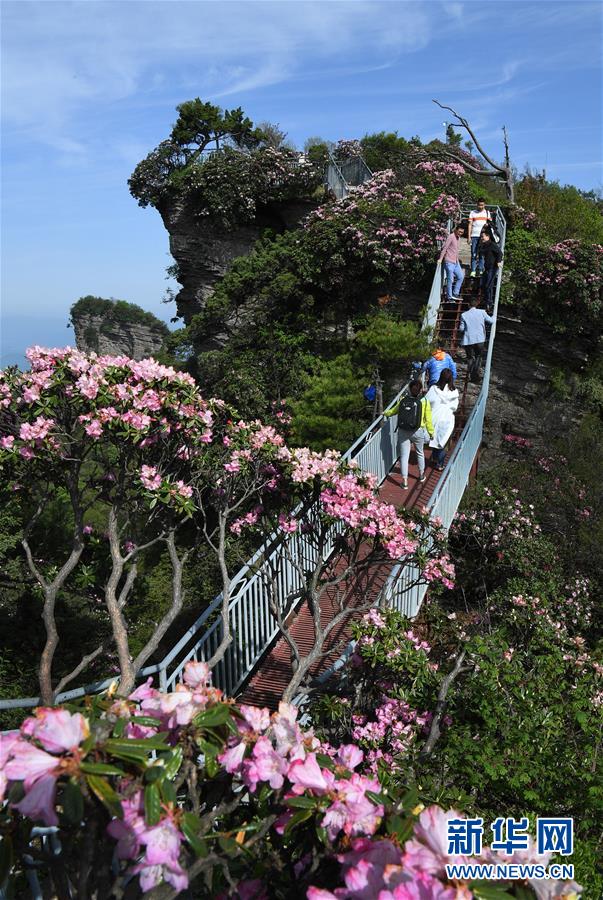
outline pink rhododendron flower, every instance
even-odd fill
[[[350,770],[354,770],[363,761],[364,755],[362,751],[355,744],[347,744],[339,747],[337,754],[335,758],[337,762]]]
[[[21,733],[39,741],[46,750],[52,753],[58,753],[75,750],[79,745],[89,734],[89,728],[88,721],[80,713],[72,714],[66,710],[62,709],[38,707],[35,711],[35,716],[26,718],[21,727]]]
[[[184,668],[183,679],[184,683],[189,687],[193,689],[207,686],[211,681],[211,673],[208,664],[204,662],[191,661],[186,664]]]
[[[5,773],[5,766],[14,745],[19,741],[21,736],[19,731],[8,731],[10,732],[0,733],[0,804],[4,798],[6,787],[8,780]]]
[[[24,816],[28,817],[34,821],[40,821],[49,826],[58,825],[58,818],[55,810],[56,776],[49,773],[39,777],[27,791],[23,799],[13,806]]]
[[[463,817],[454,810],[445,811],[438,806],[432,805],[420,813],[419,820],[415,825],[413,838],[406,842],[404,849],[404,863],[407,868],[418,869],[436,875],[445,872],[444,866],[449,863],[457,863],[462,864],[468,861],[465,857],[448,855],[448,824],[449,820]]]
[[[312,790],[320,794],[328,791],[332,784],[332,777],[327,780],[331,774],[326,771],[323,772],[318,764],[314,753],[309,753],[304,760],[294,760],[290,766],[288,773],[288,778],[297,789],[297,793],[303,793],[304,790]]]
[[[140,478],[143,485],[149,490],[157,490],[161,485],[162,481],[161,477],[158,473],[156,467],[148,465],[143,465],[141,469]]]
[[[246,745],[243,741],[238,743],[223,752],[218,756],[218,760],[229,774],[241,771],[242,765],[246,750]]]

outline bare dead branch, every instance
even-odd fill
[[[474,143],[476,148],[480,154],[488,163],[492,168],[497,170],[502,173],[504,172],[501,166],[494,161],[492,159],[482,148],[477,138],[468,121],[455,110],[451,106],[445,105],[434,99],[433,102],[441,108],[449,111],[456,117],[458,127],[462,127],[468,132]]]

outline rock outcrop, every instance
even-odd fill
[[[538,451],[546,453],[550,450],[551,442],[568,434],[581,417],[580,404],[576,401],[563,402],[560,395],[560,386],[571,396],[577,379],[588,360],[587,351],[554,332],[538,319],[530,319],[525,313],[521,319],[505,313],[504,304],[499,311],[481,457],[482,463],[488,467],[496,465],[515,454],[517,445],[505,439],[505,434],[525,439]]]
[[[137,360],[157,355],[162,349],[169,331],[166,325],[152,314],[133,304],[90,297],[79,300],[71,309],[71,322],[74,328],[76,347],[83,352],[96,352],[102,355],[126,355]]]
[[[296,226],[317,205],[309,201],[292,201],[272,204],[259,208],[254,224],[225,228],[218,219],[210,216],[200,217],[194,215],[190,205],[175,200],[170,206],[164,205],[158,209],[169,235],[170,251],[176,263],[176,278],[182,287],[175,297],[178,316],[188,325],[192,317],[203,308],[215,285],[227,272],[235,258],[248,254],[265,229],[270,229],[279,233]]]

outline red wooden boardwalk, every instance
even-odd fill
[[[291,650],[283,637],[277,638],[240,694],[239,701],[252,705],[276,708],[286,686],[292,677]],[[426,507],[441,475],[430,464],[431,451],[426,445],[426,482],[419,483],[415,452],[411,451],[408,490],[402,489],[399,465],[392,470],[382,484],[379,493],[381,499],[400,508]],[[466,280],[465,300],[455,304],[441,304],[436,330],[441,343],[455,353],[457,341],[457,331],[461,310],[467,307],[467,297],[478,288],[477,281]],[[351,585],[346,584],[345,589],[351,593],[347,606],[364,605],[369,597],[375,602],[391,570],[391,563],[384,563]],[[479,390],[476,386],[469,385],[463,360],[455,359],[458,370],[457,386],[461,395],[461,403],[456,418],[456,428],[448,448],[448,454],[452,451]],[[328,668],[341,654],[351,639],[352,615],[330,634],[326,648],[330,651],[311,671],[311,676],[315,677]],[[303,654],[309,652],[315,642],[312,618],[307,604],[302,604],[290,628],[291,634]],[[321,621],[324,626],[334,614],[336,599],[332,593],[324,598],[321,607]]]

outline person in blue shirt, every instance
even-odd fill
[[[427,377],[427,387],[430,387],[438,382],[441,372],[446,368],[451,370],[453,379],[457,379],[457,371],[455,363],[450,354],[441,348],[433,350],[431,357],[423,364],[422,371],[426,373]]]

